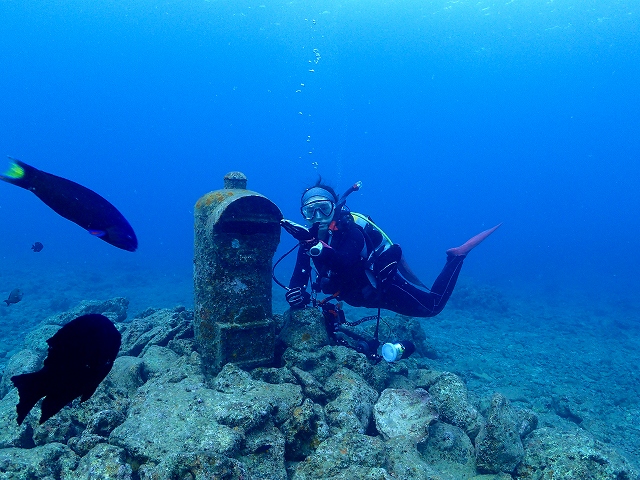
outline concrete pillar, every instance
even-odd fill
[[[282,215],[278,207],[264,196],[246,189],[247,179],[241,172],[230,172],[224,178],[224,189],[213,191],[201,197],[195,205],[194,280],[194,329],[206,373],[210,376],[216,375],[226,363],[232,362],[241,367],[252,367],[269,364],[273,360],[275,335],[272,313],[272,281],[271,274],[272,260],[280,238],[280,222]]]

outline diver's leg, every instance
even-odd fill
[[[445,306],[454,288],[465,257],[449,255],[443,269],[435,281],[430,291],[421,289],[403,279],[399,274],[395,276],[382,299],[382,308],[404,315],[418,317],[431,317],[440,313]]]
[[[462,256],[466,255],[474,248],[478,245],[503,224],[501,223],[474,236],[462,245],[458,247],[452,248],[446,251],[447,255],[452,256]]]
[[[467,255],[448,255],[445,265],[443,269],[434,282],[431,288],[431,295],[436,297],[434,304],[434,311],[433,315],[436,315],[443,310],[453,291],[457,281],[464,259]]]
[[[416,287],[397,275],[393,280],[380,300],[380,307],[400,314],[415,317],[429,317],[434,315],[435,305],[435,298],[427,291],[420,290]]]
[[[381,307],[405,315],[417,317],[433,317],[442,311],[450,297],[456,284],[463,262],[467,254],[484,240],[502,224],[499,224],[476,235],[460,246],[446,251],[447,259],[443,269],[436,279],[430,291],[424,290],[408,282],[400,275],[396,273],[381,300]]]

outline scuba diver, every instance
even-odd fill
[[[320,178],[315,185],[305,190],[301,198],[301,214],[312,227],[308,228],[287,220],[281,220],[281,226],[299,242],[296,264],[287,289],[285,297],[292,309],[303,308],[310,304],[322,308],[329,337],[336,342],[356,349],[377,362],[381,357],[376,353],[380,344],[377,337],[381,308],[405,315],[415,317],[433,317],[443,310],[454,288],[464,260],[468,253],[498,228],[499,224],[476,235],[460,246],[446,250],[446,264],[429,290],[412,272],[404,260],[400,246],[393,243],[371,219],[348,209],[345,202],[348,195],[361,187],[359,181],[340,197]],[[357,307],[377,308],[379,314],[354,323],[346,322],[340,304],[330,303],[332,299]],[[408,357],[416,349],[411,342],[405,341],[398,344],[384,344],[382,351],[384,358],[390,361]],[[354,326],[371,319],[377,319],[374,339],[367,339],[343,328],[343,325]],[[330,296],[322,300],[315,300],[319,292]],[[315,280],[311,276],[311,260],[316,272]],[[306,290],[311,282],[311,294]]]

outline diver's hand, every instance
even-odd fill
[[[281,227],[291,235],[297,240],[301,242],[304,241],[309,241],[314,239],[312,233],[305,227],[289,220],[283,219],[280,222]]]
[[[311,297],[309,293],[301,287],[293,287],[286,293],[285,298],[291,307],[296,309],[303,308],[310,303]]]

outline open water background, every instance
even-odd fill
[[[639,13],[633,2],[614,1],[488,2],[411,1],[289,2],[207,1],[69,1],[1,2],[0,150],[46,171],[75,180],[104,195],[122,211],[137,231],[141,246],[136,254],[121,252],[79,231],[78,227],[57,217],[29,193],[6,185],[0,191],[0,257],[5,265],[27,265],[33,240],[46,245],[37,262],[67,265],[70,276],[77,264],[108,276],[103,263],[114,261],[123,269],[161,268],[165,271],[190,271],[193,203],[204,193],[220,187],[222,175],[239,169],[249,177],[249,187],[270,197],[289,218],[297,219],[299,192],[320,173],[340,191],[361,179],[365,188],[349,200],[352,209],[370,214],[403,248],[419,273],[430,282],[441,266],[445,249],[502,220],[505,227],[467,261],[464,274],[546,295],[550,290],[633,296],[638,289],[638,238],[640,115]]]

